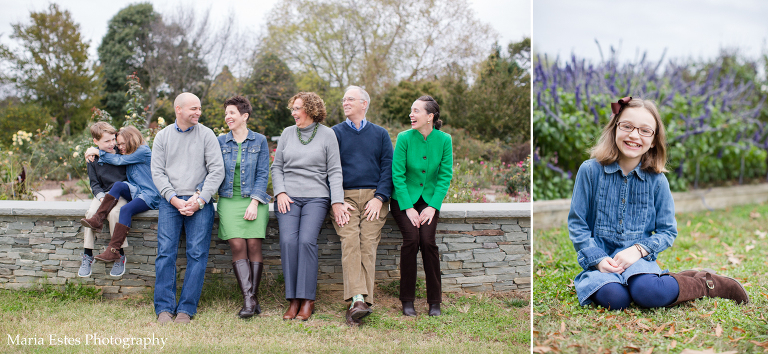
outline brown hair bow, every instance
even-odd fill
[[[632,99],[631,95],[630,97],[625,97],[621,99],[620,99],[615,103],[611,103],[611,108],[614,115],[617,115]]]

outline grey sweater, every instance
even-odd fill
[[[331,203],[343,203],[344,199],[342,172],[336,135],[332,129],[320,124],[313,140],[308,145],[303,145],[298,138],[295,125],[285,128],[280,137],[272,166],[273,190],[275,195],[284,192],[290,197],[331,197]],[[309,140],[316,123],[312,124],[300,130],[304,141]]]
[[[205,184],[199,196],[207,202],[211,202],[212,195],[216,192],[224,177],[224,166],[221,151],[216,137],[211,129],[201,124],[196,124],[192,130],[183,133],[178,131],[175,124],[171,124],[158,133],[153,143],[151,164],[152,176],[155,185],[163,198],[169,201],[174,195],[183,196],[190,196],[194,194],[199,183],[205,180]]]

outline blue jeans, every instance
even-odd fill
[[[285,282],[285,293],[286,299],[302,299],[315,300],[318,274],[318,248],[317,239],[330,206],[330,198],[311,198],[291,197],[294,203],[290,205],[290,210],[283,214],[279,212],[275,201],[275,214],[279,224],[281,261]]]
[[[209,203],[203,210],[199,210],[191,216],[181,215],[178,210],[165,199],[161,199],[159,207],[158,228],[158,254],[155,262],[156,274],[154,297],[154,305],[156,313],[167,312],[172,314],[185,313],[191,316],[195,316],[201,293],[209,251],[214,215],[214,207]],[[186,253],[187,265],[181,293],[178,304],[176,302],[176,263],[182,225],[186,234]],[[190,196],[176,196],[186,202]]]

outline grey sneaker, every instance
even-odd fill
[[[114,262],[114,264],[110,272],[110,275],[114,277],[118,277],[122,276],[125,272],[126,255],[121,255],[120,259]]]
[[[94,258],[93,256],[89,256],[83,253],[82,258],[81,265],[78,272],[78,276],[81,277],[89,277],[92,273],[92,263],[94,262]]]

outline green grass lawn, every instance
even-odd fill
[[[528,353],[530,349],[530,308],[527,294],[505,293],[466,296],[444,295],[443,317],[426,316],[426,300],[416,300],[417,319],[401,316],[400,301],[383,290],[378,293],[374,312],[362,328],[349,328],[344,323],[345,304],[335,295],[319,291],[315,315],[308,321],[282,321],[282,315],[288,303],[282,299],[282,285],[274,281],[262,285],[261,302],[263,313],[248,320],[237,319],[236,313],[242,305],[236,284],[222,281],[220,277],[208,274],[197,316],[190,325],[157,326],[150,293],[126,300],[103,300],[89,288],[73,286],[63,290],[47,286],[40,290],[16,291],[0,290],[0,333],[5,334],[0,352],[49,352],[53,353],[106,352],[136,352],[201,353],[219,352],[232,353],[518,353]],[[153,337],[166,339],[164,346],[158,341],[144,349],[142,345],[95,344],[93,338]],[[30,338],[27,345],[17,345],[23,338]],[[79,344],[65,345],[68,337],[70,341],[79,340]],[[39,346],[37,337],[45,343]],[[55,344],[50,346],[51,335]]]
[[[592,353],[640,352],[645,353],[679,353],[687,348],[701,351],[711,349],[715,352],[736,351],[740,353],[768,352],[768,242],[768,205],[750,205],[721,210],[677,215],[679,234],[672,247],[661,253],[658,259],[660,266],[673,272],[689,269],[710,268],[741,281],[750,296],[750,304],[740,306],[729,300],[709,298],[686,303],[676,307],[650,310],[633,307],[624,311],[607,311],[594,305],[579,307],[572,279],[581,271],[566,227],[534,232],[533,340],[535,352]]]

